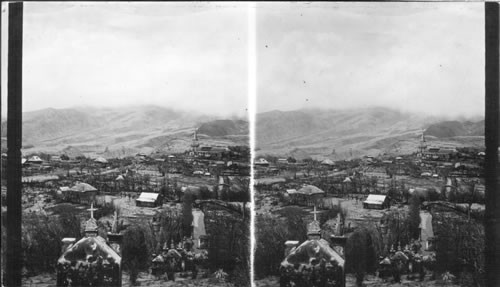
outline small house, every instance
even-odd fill
[[[137,155],[136,153],[135,159],[139,162],[143,162],[147,161],[148,158],[146,154],[142,153],[138,153]]]
[[[256,160],[254,164],[257,166],[262,166],[266,167],[269,166],[270,163],[265,159],[263,158],[259,158],[261,159]]]
[[[289,159],[284,158],[280,158],[277,160],[277,164],[282,165],[287,165],[289,163],[288,160]]]
[[[85,204],[90,204],[95,201],[95,199],[98,190],[94,187],[86,183],[78,183],[66,190],[61,189],[62,192],[65,192],[69,195],[65,198],[69,201],[74,203]]]
[[[284,194],[284,195],[287,199],[291,201],[292,200],[296,200],[295,196],[297,192],[297,190],[295,189],[286,189],[285,193]]]
[[[51,155],[50,157],[50,161],[53,162],[60,162],[62,161],[61,156],[57,155]]]
[[[331,159],[326,159],[321,162],[321,166],[322,166],[328,169],[332,170],[334,168],[335,164]]]
[[[309,196],[319,195],[323,196],[325,193],[324,191],[315,186],[311,185],[305,185],[296,192],[299,194],[301,194]]]
[[[102,164],[107,164],[108,162],[105,158],[101,157],[97,157],[99,158],[94,159],[94,162]]]
[[[39,164],[43,163],[43,161],[40,157],[35,155],[28,159],[28,162],[31,163],[35,164]]]
[[[136,200],[136,206],[145,207],[156,207],[160,205],[161,203],[160,198],[160,194],[156,193],[142,192],[138,198]]]
[[[382,209],[389,208],[390,206],[389,198],[385,195],[383,195],[370,194],[367,198],[363,203],[363,208],[368,209]]]
[[[419,176],[424,177],[431,177],[432,175],[432,173],[428,172],[424,172]]]
[[[290,198],[290,201],[292,204],[312,206],[315,205],[316,201],[325,196],[325,192],[317,187],[312,185],[304,185],[303,187],[296,191],[292,189],[287,190],[287,193]]]
[[[330,159],[326,159],[322,161],[321,164],[321,165],[332,166],[336,164]]]

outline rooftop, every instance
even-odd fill
[[[383,204],[387,197],[386,195],[380,195],[370,194],[364,202],[364,203],[371,204]]]
[[[139,198],[136,199],[136,201],[151,202],[155,202],[158,198],[159,194],[158,193],[154,193],[142,192],[139,197]]]

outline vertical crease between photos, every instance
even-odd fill
[[[255,230],[254,193],[254,164],[255,136],[255,123],[256,101],[256,21],[256,5],[253,1],[248,4],[248,74],[248,105],[250,153],[250,190],[251,192],[250,209],[250,274],[251,286],[254,286],[254,262],[255,240]]]

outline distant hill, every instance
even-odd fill
[[[402,112],[386,108],[366,108],[364,109],[339,110],[305,109],[293,111],[273,111],[257,114],[256,119],[256,142],[257,154],[272,154],[302,158],[311,156],[321,158],[342,159],[366,155],[377,155],[381,153],[410,153],[416,151],[423,130],[429,145],[466,146],[484,146],[484,120],[470,121],[457,120],[453,121]],[[181,152],[189,148],[193,133],[197,129],[201,144],[214,145],[249,144],[248,122],[240,119],[225,119],[155,106],[142,106],[130,108],[94,108],[48,109],[23,113],[23,153],[29,153],[41,151],[55,153],[65,152],[72,155],[93,155],[97,154],[109,157],[130,155],[139,152]],[[6,135],[6,121],[2,121],[2,144]]]
[[[243,135],[248,134],[248,122],[241,120],[216,120],[210,122],[204,123],[198,128],[197,132],[200,134],[204,134],[212,137],[216,137],[232,135]]]
[[[333,110],[307,109],[292,111],[273,111],[257,114],[256,131],[256,138],[257,154],[270,154],[296,157],[301,158],[309,156],[323,158],[342,159],[365,155],[377,155],[381,153],[409,153],[416,151],[423,130],[439,123],[441,119],[426,117],[421,115],[406,113],[386,108],[375,107],[371,108],[344,110]],[[480,136],[480,122],[475,125],[464,124],[463,131],[457,131],[456,135],[463,136]],[[466,139],[453,136],[447,142],[435,143],[449,145],[461,145],[464,141],[474,145],[481,141],[481,138]]]
[[[485,122],[483,121],[473,122],[465,121],[467,122],[451,121],[445,121],[432,124],[426,129],[425,134],[439,138],[447,138],[461,136],[484,136],[484,126]]]
[[[59,110],[51,108],[32,112],[23,113],[23,137],[26,142],[35,142],[39,140],[53,139],[54,138],[91,129],[98,128],[100,124],[100,120],[99,117],[95,117],[91,114],[72,109],[61,109]]]
[[[168,152],[181,152],[189,148],[193,131],[198,128],[202,130],[204,134],[203,138],[204,144],[248,144],[248,124],[244,121],[219,119],[215,117],[155,106],[141,106],[130,108],[98,108],[46,109],[23,113],[23,145],[25,153],[42,151],[55,153],[66,152],[73,155],[80,154],[89,155],[98,154],[110,157],[130,155],[139,152],[163,151]],[[2,121],[2,137],[6,137],[5,121]]]

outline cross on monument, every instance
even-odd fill
[[[94,218],[93,213],[93,212],[97,210],[98,209],[94,209],[93,207],[93,203],[91,203],[91,208],[90,209],[86,209],[91,212],[91,218]]]
[[[321,212],[317,211],[316,210],[316,206],[314,206],[314,211],[312,212],[314,215],[314,221],[317,221],[316,214]]]

